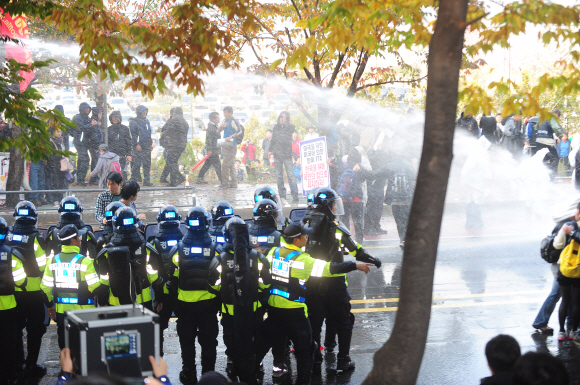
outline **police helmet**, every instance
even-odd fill
[[[113,225],[116,230],[129,232],[137,230],[138,225],[138,219],[135,210],[129,206],[125,206],[118,209],[113,217]]]
[[[158,224],[162,224],[167,222],[172,223],[172,222],[179,223],[181,220],[181,216],[175,206],[170,205],[162,208],[160,210],[157,216],[157,220]]]
[[[67,242],[64,244],[70,245],[70,240],[76,238],[80,235],[82,235],[86,232],[86,228],[82,232],[78,230],[74,224],[70,224],[65,226],[58,232],[58,237],[59,241],[63,242]]]
[[[203,207],[197,206],[190,209],[185,220],[185,224],[187,229],[191,231],[207,231],[209,228],[209,214]]]
[[[320,187],[312,194],[314,195],[312,199],[313,201],[311,208],[320,211],[328,210],[335,215],[344,215],[344,209],[342,199],[333,189],[324,187]]]
[[[70,196],[62,199],[59,205],[58,211],[61,217],[80,217],[83,211],[82,206],[79,200],[76,197]]]
[[[230,203],[225,201],[219,201],[212,206],[211,211],[212,218],[215,220],[226,219],[232,218],[234,214],[234,211]]]
[[[107,225],[108,224],[112,225],[113,218],[115,215],[116,211],[120,208],[125,206],[122,202],[118,201],[114,202],[112,202],[108,204],[105,210],[105,217],[107,221]]]
[[[36,224],[37,220],[37,213],[35,205],[29,201],[21,201],[16,205],[15,210],[13,216],[16,222],[23,223]]]
[[[276,222],[278,215],[278,209],[275,202],[270,199],[262,199],[256,203],[253,212],[253,220],[263,220],[268,218],[272,218]]]
[[[231,243],[233,240],[233,235],[229,233],[232,225],[237,224],[246,225],[244,221],[241,218],[237,217],[233,217],[229,219],[228,219],[222,229],[222,232],[224,236],[226,243]]]
[[[314,197],[316,196],[316,192],[318,189],[318,187],[315,187],[308,192],[307,199],[307,206],[310,207],[314,204]]]
[[[8,233],[8,225],[6,221],[2,218],[0,216],[0,243],[2,243],[5,241],[7,233]]]
[[[256,189],[254,193],[254,202],[256,203],[263,199],[269,199],[275,202],[276,202],[278,196],[272,188],[268,186],[264,186]]]

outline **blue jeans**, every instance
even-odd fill
[[[285,198],[286,194],[286,189],[284,183],[284,175],[283,173],[285,167],[286,173],[292,196],[294,197],[298,197],[298,190],[296,180],[294,174],[294,167],[293,162],[291,157],[286,159],[282,159],[275,156],[275,167],[277,180],[278,192],[281,198]]]
[[[45,190],[45,184],[44,165],[42,161],[38,161],[40,162],[30,164],[30,168],[29,183],[32,190]],[[31,199],[38,198],[40,194],[30,194],[27,196]]]
[[[561,295],[559,290],[559,286],[556,276],[557,278],[558,264],[552,264],[551,268],[554,275],[554,279],[551,291],[541,308],[532,326],[537,329],[547,326],[549,321],[550,317],[554,310],[556,305],[560,299]]]

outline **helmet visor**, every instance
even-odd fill
[[[342,199],[340,197],[336,197],[332,202],[332,205],[331,210],[334,215],[339,216],[344,215],[344,213],[345,213]]]

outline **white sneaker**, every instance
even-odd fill
[[[568,339],[568,336],[566,332],[559,332],[558,335],[558,341],[564,341]]]
[[[573,340],[577,336],[577,332],[575,331],[569,331],[568,334],[568,339]]]

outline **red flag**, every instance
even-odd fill
[[[18,39],[28,39],[29,35],[25,16],[11,17],[8,13],[4,13],[0,8],[0,35]],[[30,65],[32,62],[32,58],[28,50],[24,46],[11,43],[6,43],[6,59],[13,59],[17,62]],[[25,91],[34,77],[34,73],[32,72],[20,71],[20,75],[24,80],[20,84],[20,90],[21,92]]]
[[[192,170],[193,172],[196,169],[209,158],[210,155],[208,154],[193,167]]]

